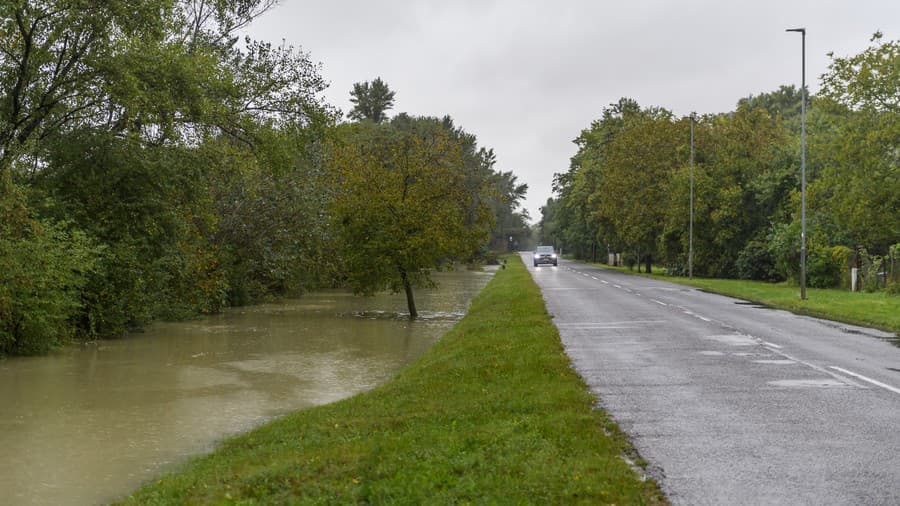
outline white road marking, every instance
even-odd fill
[[[616,284],[612,285],[616,288],[622,289],[620,288],[622,288],[620,285]]]
[[[852,386],[844,382],[830,379],[799,379],[795,380],[780,380],[766,382],[770,385],[778,387],[797,388],[847,388]]]
[[[609,282],[605,280],[601,280],[600,279],[601,283],[605,284],[609,284]]]
[[[591,276],[592,279],[597,280],[599,279],[594,276]]]
[[[766,341],[762,341],[761,344],[765,345],[763,346],[768,346],[773,348],[780,349],[782,348],[782,346]]]
[[[669,305],[661,301],[654,299],[650,299],[654,302],[663,306],[667,306]]]
[[[842,375],[837,374],[822,367],[803,360],[801,360],[777,349],[764,346],[764,348],[773,353],[781,356],[787,359],[797,362],[817,371],[828,375],[846,384],[860,388],[868,388]],[[759,344],[762,344],[761,339]]]
[[[754,346],[758,344],[757,340],[751,336],[740,334],[727,334],[725,335],[715,335],[704,337],[708,340],[713,340],[733,346]]]
[[[836,370],[840,372],[854,377],[861,380],[885,389],[894,393],[900,394],[900,389],[891,386],[876,380],[842,368],[834,366],[829,366],[829,368]]]
[[[692,311],[686,309],[682,309],[684,313],[702,320],[707,322],[711,322],[712,320],[708,318],[692,312]]]

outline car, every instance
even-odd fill
[[[558,266],[558,257],[554,250],[553,246],[538,246],[534,252],[533,256],[534,266],[537,267],[543,264],[551,264],[554,266]]]

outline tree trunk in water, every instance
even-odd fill
[[[408,278],[406,270],[400,269],[401,277],[405,291],[409,313],[410,320],[418,318],[418,314],[416,309],[414,297],[413,290]]]

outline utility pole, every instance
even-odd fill
[[[801,33],[802,43],[802,60],[801,109],[801,254],[800,277],[801,300],[805,300],[806,298],[806,173],[805,169],[806,161],[806,133],[805,110],[806,97],[805,74],[805,44],[806,28],[786,29],[787,32],[797,32]]]
[[[694,192],[693,184],[694,176],[694,130],[695,114],[693,111],[690,115],[690,205],[689,236],[689,255],[688,259],[689,279],[692,279],[693,265],[693,222]]]

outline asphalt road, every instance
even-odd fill
[[[672,503],[690,505],[832,504],[900,505],[900,350],[885,333],[759,307],[736,299],[706,293],[691,288],[565,261],[557,267],[531,267],[530,253],[522,255],[541,291],[572,362],[604,407],[631,438],[641,456],[650,463],[648,473],[659,481]]]

